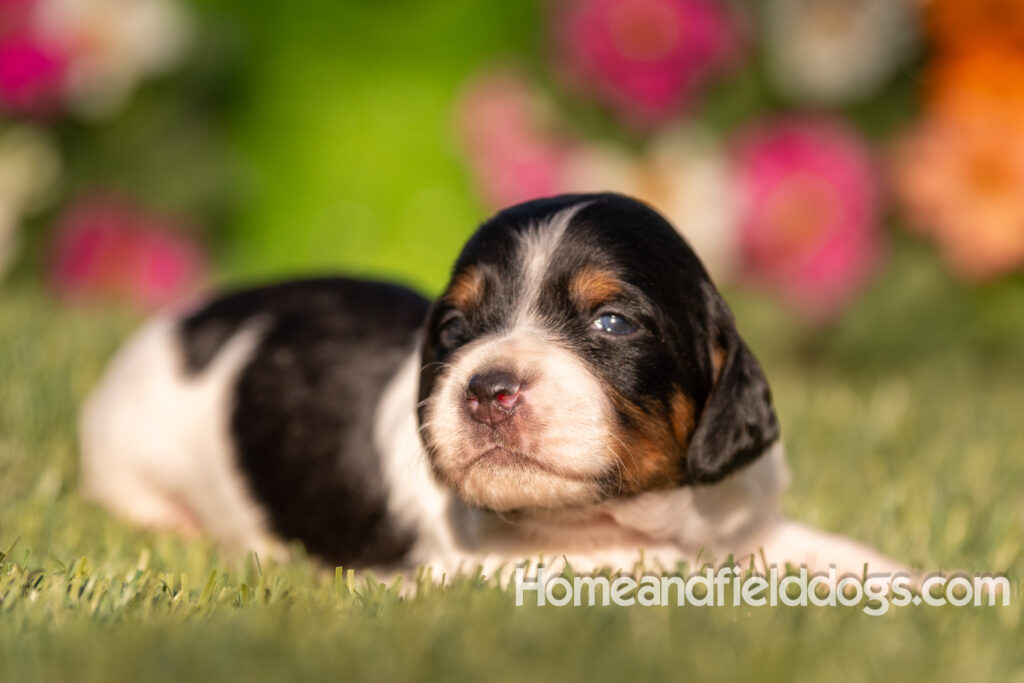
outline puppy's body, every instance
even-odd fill
[[[228,295],[182,317],[153,320],[121,352],[86,406],[82,420],[83,478],[88,493],[141,524],[205,529],[233,546],[273,553],[282,540],[300,539],[311,552],[334,564],[394,569],[426,564],[448,573],[482,564],[488,568],[540,555],[565,559],[577,570],[630,569],[643,551],[646,563],[671,569],[680,561],[761,554],[770,562],[839,567],[842,571],[897,571],[899,566],[859,544],[782,520],[777,504],[788,479],[767,383],[696,257],[660,215],[616,194],[552,198],[514,207],[486,222],[465,247],[446,292],[433,306],[412,291],[384,284],[338,279],[296,282]]]

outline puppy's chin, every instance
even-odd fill
[[[605,488],[599,479],[579,477],[555,471],[528,457],[497,448],[468,459],[465,465],[452,469],[442,469],[435,464],[435,472],[460,498],[470,505],[497,511],[540,508],[549,509],[578,506],[598,502],[604,497]]]

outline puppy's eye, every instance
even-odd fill
[[[442,323],[439,333],[439,342],[444,346],[448,348],[452,348],[459,345],[464,340],[467,328],[465,318],[461,315],[455,314]]]
[[[605,333],[615,335],[627,335],[637,331],[637,326],[620,314],[616,313],[608,313],[600,316],[592,323],[592,328]]]

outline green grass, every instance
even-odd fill
[[[747,298],[734,300],[745,334],[761,356],[773,385],[795,476],[786,510],[811,523],[854,536],[921,568],[1006,572],[1014,582],[1010,608],[904,608],[873,618],[854,608],[516,608],[511,594],[471,578],[403,600],[396,589],[322,568],[302,557],[277,565],[222,555],[207,542],[133,529],[81,500],[76,490],[75,416],[77,404],[133,321],[130,315],[100,310],[63,310],[31,286],[8,288],[0,302],[0,548],[13,547],[0,563],[0,679],[5,680],[182,680],[225,677],[263,680],[386,677],[390,679],[451,678],[618,680],[654,676],[775,680],[1024,680],[1024,616],[1019,581],[1024,572],[1024,436],[1020,406],[1024,383],[1021,367],[1022,292],[1019,281],[981,292],[948,284],[928,258],[909,251],[848,321],[809,344],[762,302]],[[998,326],[986,321],[999,301]]]

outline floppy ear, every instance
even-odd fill
[[[711,351],[717,377],[689,445],[687,460],[688,481],[695,483],[712,483],[720,480],[733,471],[755,459],[779,438],[779,425],[772,403],[770,389],[759,363],[736,331],[731,314],[723,301],[715,293],[714,300],[716,333]]]

